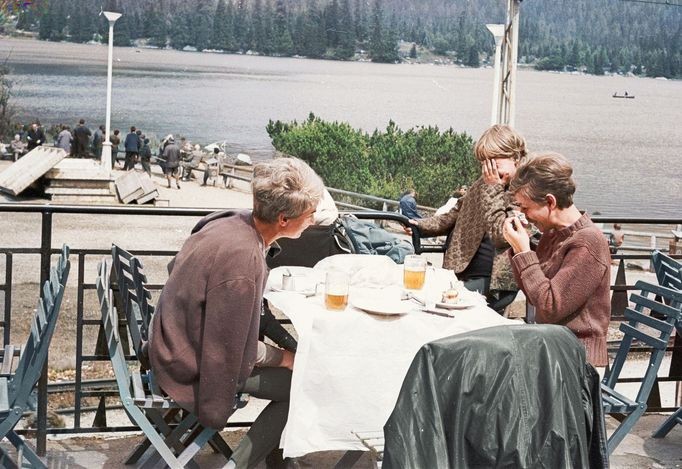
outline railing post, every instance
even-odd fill
[[[37,422],[36,447],[38,456],[44,457],[46,453],[47,407],[48,358],[46,357],[45,363],[38,385]],[[48,210],[42,212],[41,235],[41,272],[39,289],[49,279],[51,255],[52,233],[52,213]]]
[[[657,240],[655,235],[652,235],[651,238],[650,243],[650,247],[652,251],[656,250],[657,246]],[[649,272],[653,272],[654,271],[654,267],[650,257],[649,264]]]
[[[6,267],[5,280],[6,289],[4,290],[5,294],[4,299],[4,316],[3,339],[3,346],[10,344],[11,322],[11,313],[12,291],[12,281],[13,259],[12,253],[7,253],[5,256]]]

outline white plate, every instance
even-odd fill
[[[456,303],[445,303],[439,302],[435,303],[435,307],[439,308],[451,310],[460,309],[464,309],[472,307],[476,305],[472,300],[464,298],[460,298]]]
[[[352,306],[365,312],[375,314],[386,316],[396,316],[408,314],[412,310],[415,308],[415,304],[405,301],[389,301],[382,299],[362,298],[358,298],[351,301]]]

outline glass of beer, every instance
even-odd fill
[[[325,305],[327,309],[334,310],[344,310],[348,303],[349,277],[347,273],[342,271],[330,271],[326,273],[325,292]]]
[[[404,286],[406,289],[417,290],[422,289],[425,282],[427,264],[426,259],[418,255],[407,255],[404,260]]]

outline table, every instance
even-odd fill
[[[313,298],[290,292],[267,292],[265,296],[273,306],[290,318],[300,338],[293,372],[289,416],[281,442],[285,457],[296,457],[316,451],[341,450],[367,450],[353,433],[382,429],[395,404],[406,372],[415,354],[423,344],[441,338],[468,331],[499,325],[520,323],[502,317],[486,306],[482,296],[472,293],[467,297],[476,303],[472,308],[456,311],[453,319],[415,311],[407,315],[384,317],[365,313],[349,305],[345,311],[329,311],[324,308],[323,287]],[[325,269],[336,266],[347,267],[354,262],[350,295],[351,305],[355,295],[390,295],[402,288],[402,268],[383,256],[339,255],[323,260],[313,269],[290,267],[293,274],[306,278],[314,283],[324,277]],[[425,287],[417,294],[433,302],[455,277],[451,271],[432,269],[427,275]],[[271,271],[269,286],[281,281],[282,267]]]

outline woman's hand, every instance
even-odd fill
[[[530,239],[528,234],[520,221],[517,217],[511,217],[504,220],[503,231],[503,235],[505,239],[511,246],[515,254],[530,251]]]
[[[412,231],[411,227],[403,225],[403,229],[405,233],[411,236],[412,236]],[[407,222],[413,225],[418,226],[418,222],[416,220],[410,219]]]
[[[482,166],[483,178],[485,183],[491,185],[501,184],[505,183],[504,179],[500,175],[498,170],[497,165],[494,159],[488,159],[483,162]]]

